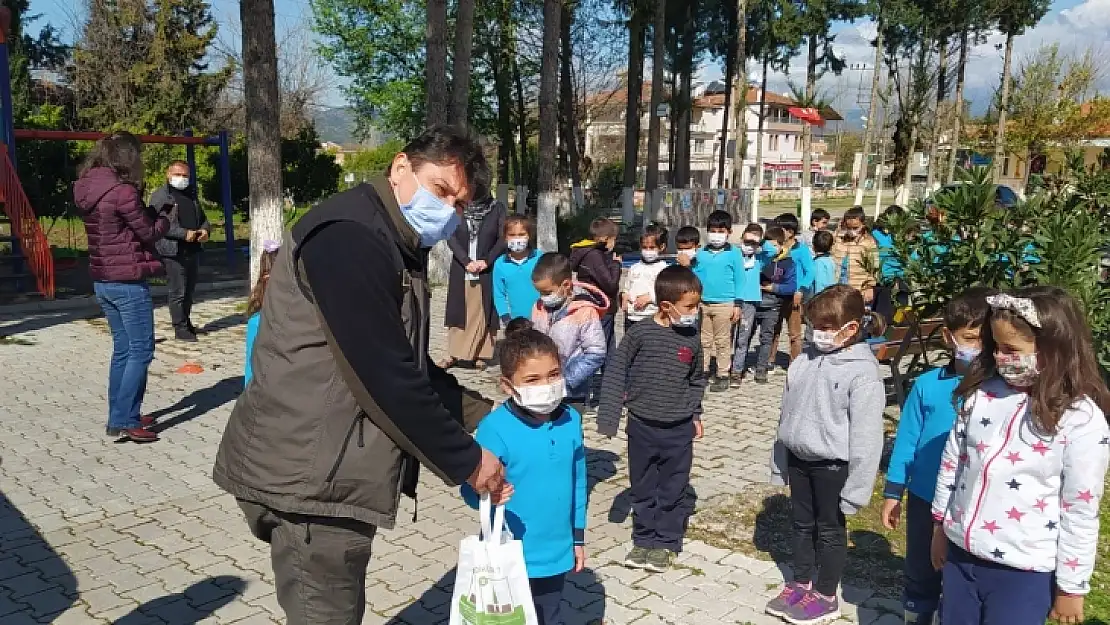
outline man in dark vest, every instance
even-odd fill
[[[149,204],[157,209],[170,205],[174,207],[169,213],[170,227],[165,236],[155,244],[166,269],[168,288],[168,304],[176,340],[196,342],[196,330],[190,319],[202,245],[209,237],[211,226],[197,198],[196,187],[193,183],[191,169],[186,162],[178,160],[171,163],[166,172],[167,183],[153,192]]]
[[[431,363],[428,356],[429,296],[426,275],[428,248],[452,234],[467,203],[489,185],[489,169],[478,144],[465,131],[437,126],[412,141],[393,160],[387,175],[329,198],[306,213],[286,236],[271,271],[252,357],[253,377],[233,409],[216,458],[214,481],[237,498],[253,534],[270,544],[277,596],[290,625],[360,624],[365,607],[365,578],[376,528],[393,528],[402,493],[415,498],[419,464],[453,487],[467,481],[478,491],[499,496],[504,485],[504,466],[467,434],[490,409],[490,402],[462,388],[456,380]]]

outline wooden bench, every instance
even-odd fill
[[[891,326],[884,337],[883,341],[871,343],[871,348],[877,360],[890,368],[894,394],[899,406],[903,405],[913,379],[931,366],[930,352],[946,349],[941,330],[944,326],[943,319],[928,319],[919,321],[912,316],[907,323]]]

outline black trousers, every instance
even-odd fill
[[[681,551],[687,520],[692,512],[689,508],[687,497],[693,454],[694,425],[692,419],[676,423],[661,423],[648,421],[629,415],[627,428],[631,502],[633,510],[633,542],[635,546],[651,549],[667,549],[677,553]]]
[[[240,500],[239,504],[245,515],[252,534],[270,544],[278,604],[285,610],[288,625],[361,625],[366,605],[365,584],[375,526],[347,519],[324,517],[312,517],[282,513],[257,504]]]
[[[530,578],[529,583],[539,625],[563,625],[560,617],[561,605],[566,578],[566,573],[554,576],[541,578]]]
[[[188,330],[190,326],[190,317],[194,294],[198,276],[199,256],[194,253],[187,253],[176,256],[163,258],[167,274],[168,290],[168,305],[173,326],[177,330]]]
[[[792,507],[794,581],[804,584],[812,582],[816,573],[815,591],[827,596],[835,596],[845,568],[847,545],[846,520],[840,509],[840,494],[847,479],[848,463],[836,460],[804,461],[788,451],[788,478]]]
[[[606,361],[611,357],[615,350],[615,313],[607,313],[601,317],[600,321],[606,340]],[[601,385],[605,367],[603,363],[601,368],[590,378],[587,405],[590,408],[596,408],[600,403],[600,397]]]
[[[904,590],[903,599],[905,611],[918,615],[918,622],[928,623],[938,607],[942,588],[942,575],[932,565],[930,553],[934,524],[931,508],[932,503],[910,493],[906,502],[906,550],[904,566]]]

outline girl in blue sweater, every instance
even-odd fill
[[[503,233],[509,250],[495,261],[493,271],[493,298],[495,308],[503,326],[515,318],[529,318],[539,296],[532,279],[532,272],[541,254],[532,244],[534,227],[530,219],[521,215],[510,215],[505,221]]]
[[[517,319],[506,328],[506,337],[500,348],[501,386],[510,398],[482,420],[475,435],[478,443],[499,457],[505,467],[507,483],[512,485],[501,498],[511,498],[505,506],[506,522],[513,535],[521,538],[539,625],[562,624],[559,614],[566,573],[583,571],[586,559],[584,540],[587,512],[587,470],[580,414],[564,403],[565,389],[558,349],[551,338],[532,328],[527,320]],[[478,496],[467,484],[461,489],[464,497],[473,508],[478,505]]]
[[[253,345],[258,332],[261,320],[261,313],[266,287],[280,245],[277,241],[267,240],[263,244],[263,252],[260,257],[259,264],[259,277],[249,296],[246,311],[247,318],[246,341],[244,376],[244,389],[253,377],[252,363]]]

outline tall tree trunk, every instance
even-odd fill
[[[803,121],[803,144],[802,173],[800,182],[801,208],[800,220],[803,225],[808,226],[812,208],[812,145],[813,141],[811,124]],[[809,37],[806,83],[805,88],[806,99],[812,102],[815,96],[816,84],[817,49],[818,35],[814,34]]]
[[[955,96],[955,104],[953,114],[953,125],[952,136],[950,140],[951,145],[946,182],[954,181],[958,154],[961,138],[964,107],[964,89],[969,47],[970,27],[966,25],[961,35],[960,52],[957,70],[957,78]]]
[[[947,89],[948,85],[947,76],[948,36],[943,36],[940,41],[937,77],[937,93],[932,127],[929,142],[929,159],[927,171],[926,190],[927,195],[932,191],[938,167],[938,148],[942,117],[943,104],[947,96]]]
[[[558,130],[558,100],[557,96],[559,67],[560,21],[563,4],[561,0],[544,0],[542,48],[539,97],[538,189],[537,240],[540,249],[557,250],[556,217],[558,205],[558,194],[556,190],[556,141]]]
[[[451,90],[450,123],[464,125],[468,123],[467,115],[468,111],[475,5],[476,0],[458,0],[458,4],[455,31],[455,42]]]
[[[733,96],[736,65],[735,58],[735,46],[730,46],[726,53],[725,96],[720,135],[720,148],[717,167],[718,171],[716,185],[719,189],[725,187],[726,174],[725,169],[726,165],[728,141],[730,137],[729,130],[734,117],[732,110]],[[737,147],[739,147],[739,137],[737,137]]]
[[[498,40],[496,50],[491,51],[491,64],[497,101],[499,147],[498,166],[498,183],[503,184],[510,184],[510,170],[519,178],[519,166],[515,159],[514,138],[514,129],[512,121],[513,100],[511,95],[512,57],[511,43],[512,37],[511,10],[511,0],[499,0],[498,19]]]
[[[679,37],[677,31],[671,41],[671,57],[675,63],[670,76],[668,130],[669,137],[668,150],[668,180],[672,187],[676,186],[676,146],[679,110],[681,106],[679,95]]]
[[[1005,137],[1007,114],[1007,110],[1012,82],[1011,71],[1014,35],[1007,32],[1005,47],[1001,95],[999,109],[999,117],[995,141],[994,159],[992,164],[995,181],[999,181],[1003,172],[1003,166],[1006,152]]]
[[[426,49],[426,125],[432,125],[446,119],[448,114],[448,103],[446,67],[447,63],[447,7],[446,0],[427,0]]]
[[[663,76],[666,41],[665,43],[666,23],[666,0],[655,0],[653,15],[654,22],[653,35],[653,61],[650,110],[646,182],[646,189],[649,195],[650,206],[645,208],[644,222],[647,223],[657,218],[660,203],[657,191],[659,179],[659,160],[661,125],[661,118],[657,113],[663,99]]]
[[[582,186],[577,134],[577,117],[572,72],[573,51],[572,47],[571,30],[574,10],[569,1],[563,1],[562,8],[560,30],[561,45],[560,90],[563,122],[563,150],[567,158],[567,168],[571,182],[574,210],[582,208]]]
[[[877,107],[878,103],[883,50],[883,32],[882,15],[878,19],[877,37],[875,41],[875,57],[867,120],[864,135],[860,172],[855,182],[855,196],[854,205],[862,206],[867,177],[868,163],[872,146],[872,138],[881,134],[881,128],[877,134]],[[876,167],[876,174],[878,174],[881,163]]]
[[[627,98],[625,118],[626,124],[623,185],[626,189],[626,201],[632,201],[632,196],[627,190],[635,188],[638,178],[638,157],[640,144],[641,116],[640,108],[643,86],[645,21],[642,0],[632,0],[631,5],[631,13],[629,23],[629,54],[627,81]],[[625,206],[625,215],[630,217],[629,206]]]
[[[681,84],[679,100],[681,108],[676,131],[676,143],[675,166],[676,174],[675,187],[686,188],[690,185],[691,171],[691,137],[690,133],[692,117],[692,75],[694,71],[694,43],[695,32],[693,22],[695,0],[688,0],[682,30],[680,77]]]
[[[735,155],[733,161],[733,184],[729,186],[739,187],[743,186],[745,165],[747,130],[747,91],[748,87],[747,72],[746,28],[747,16],[747,0],[737,0],[737,11],[738,19],[736,27],[738,31],[734,55],[736,59],[739,80],[733,87],[733,110],[728,112],[733,118],[733,127],[737,129],[735,136]]]
[[[751,202],[751,214],[750,218],[752,222],[758,222],[759,214],[760,195],[763,182],[763,154],[764,132],[766,113],[766,96],[770,58],[770,52],[763,58],[761,84],[759,98],[759,104],[758,125],[756,141],[755,174],[754,190]]]
[[[517,186],[525,186],[529,184],[532,165],[529,161],[528,145],[527,110],[523,87],[523,82],[518,62],[514,53],[512,67],[516,94],[519,146],[520,174],[516,182]]]
[[[275,31],[275,17],[273,0],[240,0],[244,95],[247,131],[251,262],[250,267],[250,286],[258,281],[260,257],[265,240],[281,241],[283,227],[281,142],[280,127],[280,102]]]

